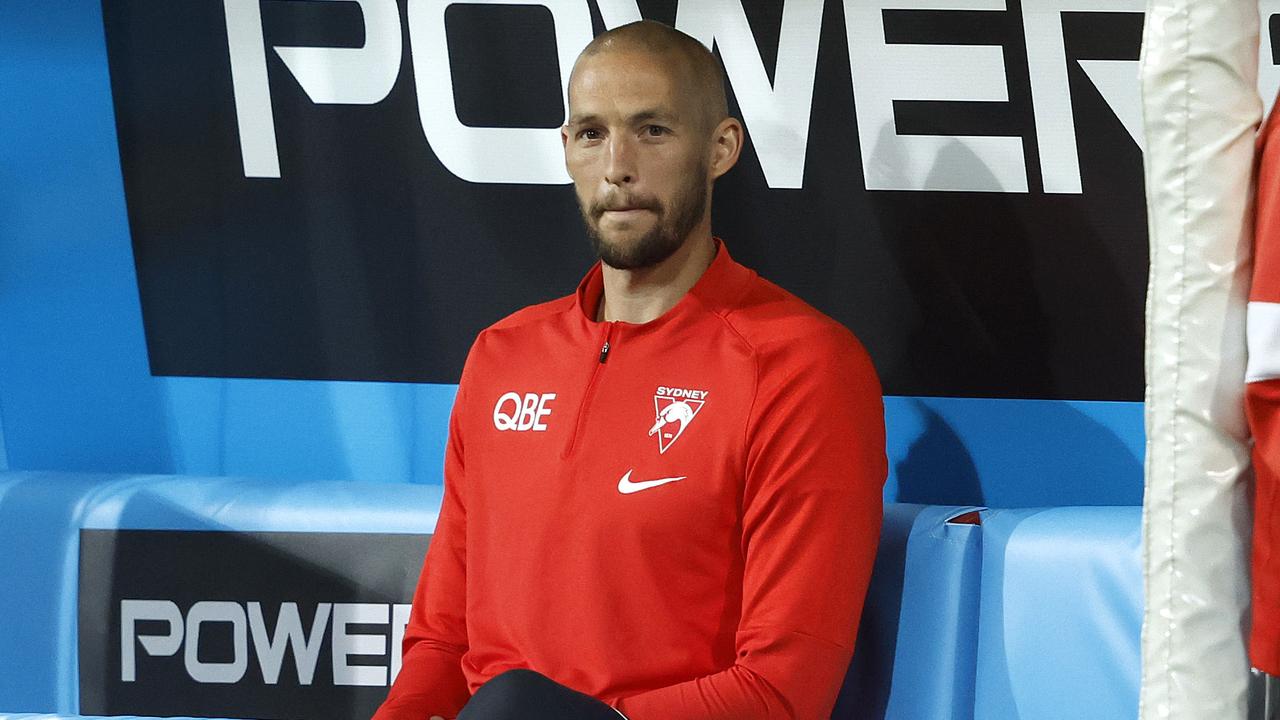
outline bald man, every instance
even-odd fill
[[[406,629],[401,670],[375,720],[617,720],[818,720],[829,716],[849,662],[879,534],[885,463],[881,390],[865,351],[848,330],[732,259],[724,242],[710,232],[712,183],[736,164],[743,142],[743,126],[728,114],[720,69],[713,55],[695,40],[660,23],[641,21],[601,34],[581,53],[569,79],[569,120],[562,129],[565,159],[591,241],[600,258],[572,295],[520,311],[481,332],[467,357],[450,425],[443,502]]]

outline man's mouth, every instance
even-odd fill
[[[619,217],[624,217],[650,211],[648,207],[634,206],[619,206],[617,207],[610,207],[604,208],[601,212],[602,216],[607,214]]]

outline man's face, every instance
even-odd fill
[[[684,97],[684,90],[669,63],[655,55],[638,51],[612,50],[581,59],[573,78],[569,124],[562,128],[568,172],[573,179],[582,214],[595,249],[605,264],[621,269],[639,269],[657,264],[675,252],[706,214],[709,177],[709,133],[697,111],[697,102]]]

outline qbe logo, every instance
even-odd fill
[[[493,411],[493,421],[495,428],[501,431],[547,431],[545,419],[551,415],[552,410],[549,404],[557,397],[556,393],[526,393],[506,392],[498,398]]]

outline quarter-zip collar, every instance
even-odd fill
[[[654,320],[641,324],[618,321],[596,321],[596,314],[604,291],[601,262],[597,261],[580,282],[576,292],[576,311],[581,320],[590,326],[597,327],[608,323],[616,326],[616,330],[630,334],[643,333],[654,331],[684,316],[704,310],[715,312],[732,306],[755,273],[732,259],[724,242],[719,237],[713,237],[717,250],[711,263],[688,293],[671,308]]]
[[[718,238],[712,237],[716,244],[716,253],[712,261],[691,289],[671,308],[660,316],[646,323],[630,323],[622,321],[596,321],[597,310],[604,291],[601,262],[597,262],[578,285],[574,307],[567,311],[574,315],[580,333],[592,345],[591,366],[577,411],[572,430],[561,454],[562,459],[573,455],[584,432],[598,387],[609,373],[606,364],[614,351],[614,345],[625,354],[627,342],[661,331],[677,331],[680,326],[696,322],[703,312],[726,312],[735,305],[746,290],[755,273],[732,260],[723,242]]]

